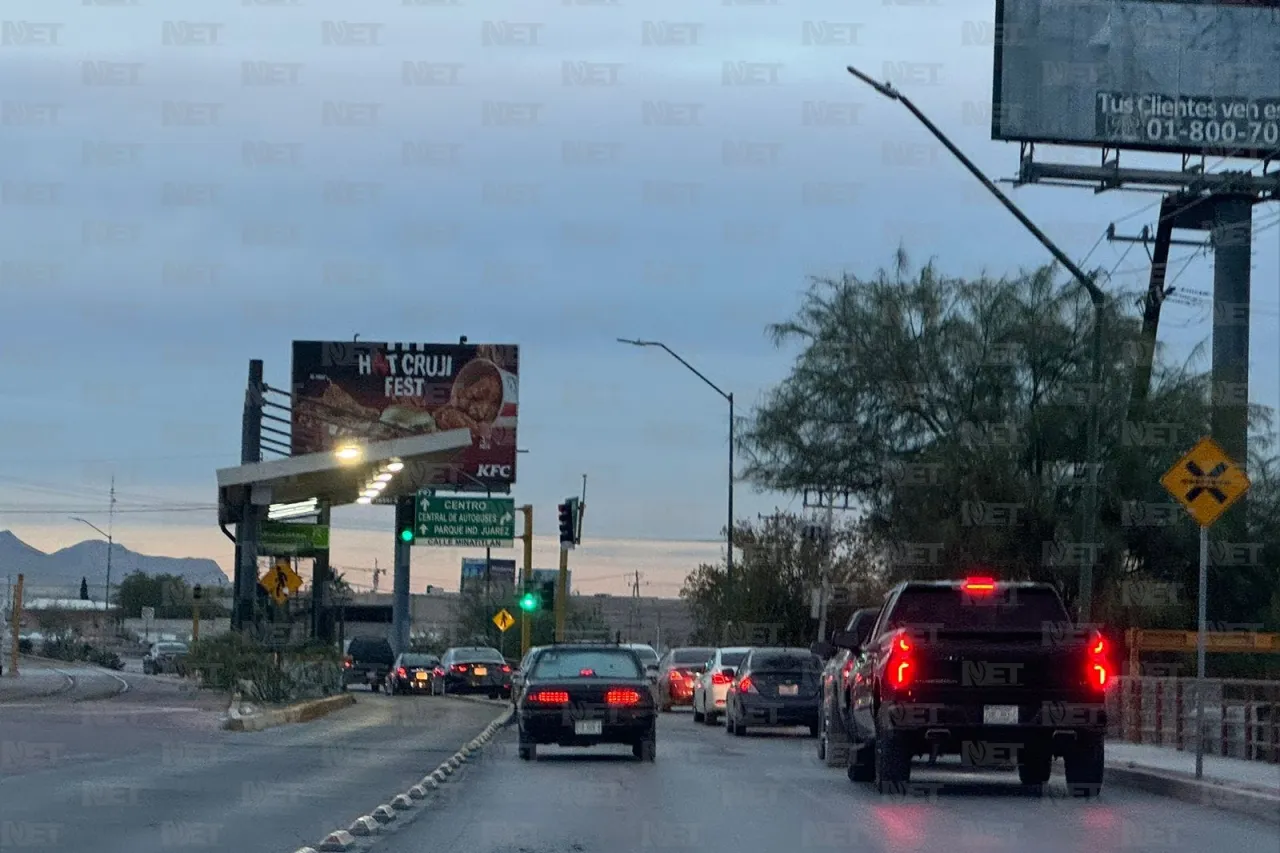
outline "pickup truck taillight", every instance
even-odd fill
[[[887,660],[885,676],[889,686],[893,689],[903,689],[909,686],[914,677],[913,644],[904,636],[899,636],[893,640],[893,644]]]
[[[1103,636],[1095,631],[1089,640],[1087,668],[1086,676],[1090,685],[1098,691],[1105,691],[1114,680],[1114,671],[1109,659],[1108,646]]]

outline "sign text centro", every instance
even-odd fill
[[[515,528],[514,500],[509,498],[443,496],[418,493],[416,500],[415,523],[415,543],[427,546],[513,548]]]

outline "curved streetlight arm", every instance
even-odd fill
[[[101,529],[92,523],[81,517],[68,517],[72,520],[78,521],[85,524],[106,538],[110,541],[112,539],[111,535]]]
[[[646,341],[618,338],[617,342],[643,347],[659,347],[668,353],[722,397],[731,402],[732,395],[724,391],[703,374],[666,345],[656,341]]]
[[[1082,270],[1046,235],[971,161],[905,96],[895,89],[891,84],[878,82],[851,66],[847,66],[847,71],[853,76],[874,88],[878,93],[892,100],[899,101],[929,130],[931,134],[983,184],[1051,254],[1087,291],[1092,301],[1098,306],[1106,301],[1105,293],[1094,283],[1092,278]]]

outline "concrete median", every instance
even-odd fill
[[[223,728],[232,731],[258,731],[282,725],[307,722],[315,720],[356,703],[356,697],[348,692],[333,696],[299,703],[282,708],[266,709],[249,714],[241,713],[239,698],[234,699],[228,711]]]

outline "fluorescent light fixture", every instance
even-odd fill
[[[379,496],[380,492],[375,489],[368,489],[363,492],[363,497],[371,499]]]
[[[376,481],[369,484],[369,488],[376,491],[380,492],[387,487],[387,482],[383,481]]]
[[[394,478],[394,474],[390,473],[382,473],[375,477],[375,482],[388,483]]]
[[[313,498],[305,501],[281,504],[273,504],[268,507],[268,520],[281,520],[318,514],[318,500]]]
[[[388,472],[397,473],[404,469],[404,463],[398,460],[394,460],[385,467]]]
[[[362,496],[356,499],[356,503],[363,505],[368,505],[372,503],[372,498],[367,496]]]

